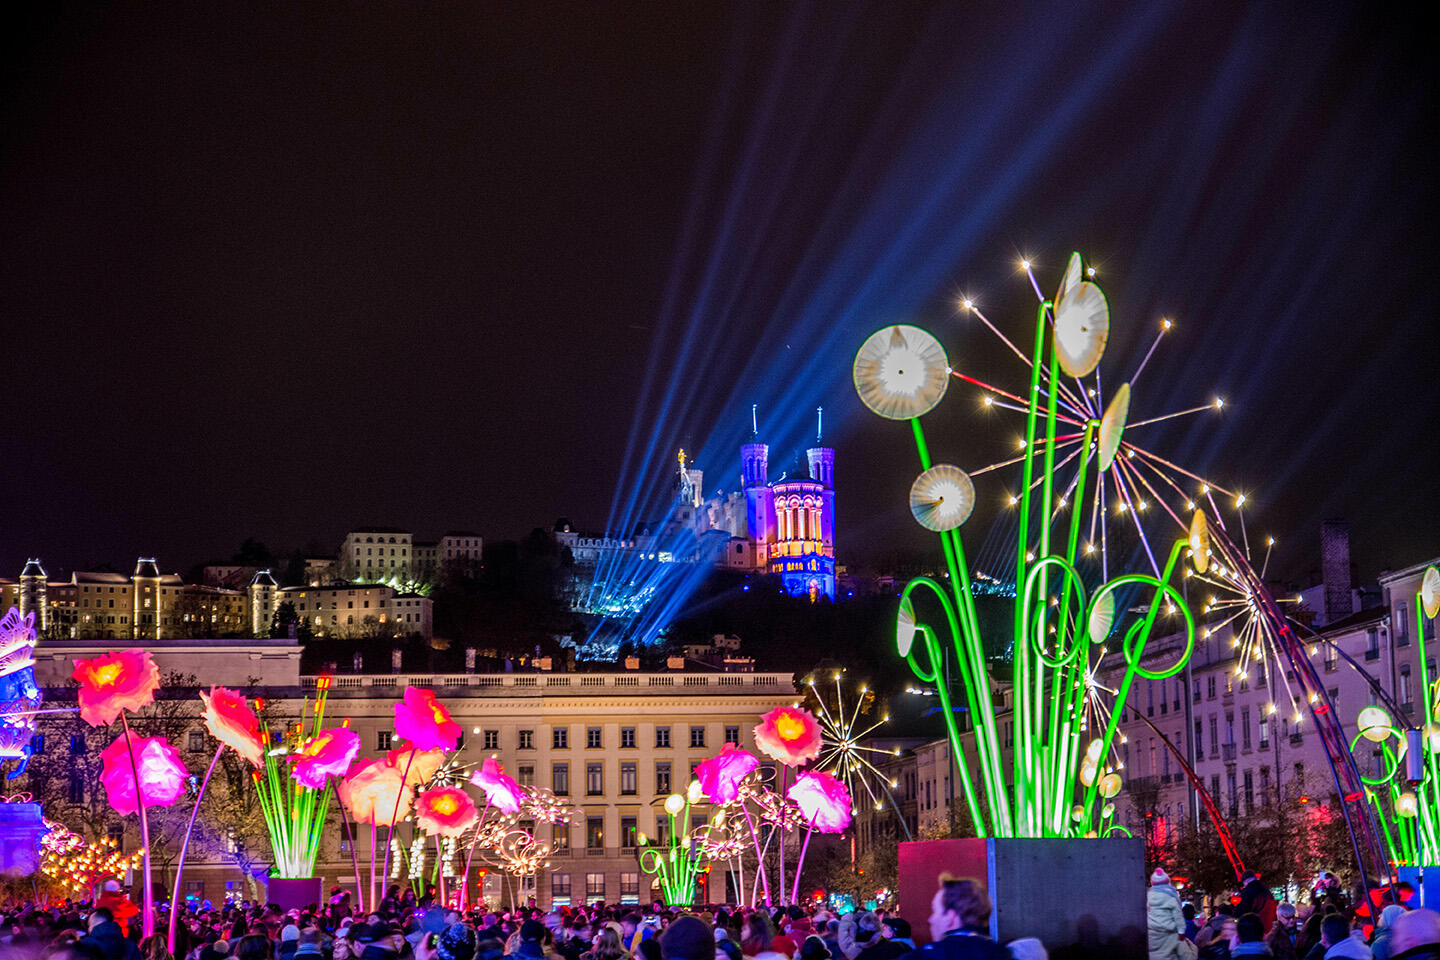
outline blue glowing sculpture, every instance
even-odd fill
[[[41,694],[35,682],[33,670],[33,652],[37,637],[33,611],[22,617],[17,608],[12,607],[0,620],[0,762],[9,759],[20,759],[19,764],[5,776],[7,780],[23,775],[31,755],[31,741],[35,731],[36,714],[41,702]]]

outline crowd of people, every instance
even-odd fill
[[[1324,877],[1311,893],[1311,903],[1303,912],[1290,902],[1278,902],[1255,874],[1245,876],[1237,896],[1214,907],[1206,916],[1198,916],[1192,904],[1184,902],[1165,871],[1157,867],[1150,879],[1147,907],[1150,960],[1226,960],[1230,958],[1257,957],[1279,960],[1440,960],[1440,912],[1408,908],[1410,889],[1402,884],[1386,897],[1399,902],[1386,903],[1373,925],[1358,916],[1331,878]]]
[[[813,905],[772,909],[719,907],[690,910],[597,904],[545,911],[532,907],[497,912],[445,909],[408,898],[397,886],[369,913],[353,909],[348,895],[334,891],[329,903],[286,911],[277,906],[242,903],[221,907],[182,905],[173,954],[168,947],[169,914],[162,910],[151,936],[142,938],[139,916],[95,903],[70,901],[44,906],[19,904],[0,912],[0,960],[425,960],[754,960],[896,960],[917,949],[909,921],[889,911],[858,911],[839,915]],[[1007,949],[989,938],[990,899],[979,881],[944,879],[934,897],[927,927],[933,941],[919,948],[924,960],[1032,960],[1045,954],[1037,941],[1018,941]]]

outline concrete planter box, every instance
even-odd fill
[[[1079,944],[1105,947],[1104,955],[1115,960],[1145,960],[1148,956],[1144,841],[1134,838],[1090,839],[970,839],[905,842],[899,843],[898,884],[901,915],[910,921],[917,945],[929,941],[928,918],[941,873],[984,881],[992,902],[991,935],[1002,944],[1023,937],[1039,937],[1050,953]]]
[[[323,890],[323,877],[291,878],[271,878],[266,881],[268,903],[280,906],[285,911],[292,909],[304,909],[312,904],[324,905]]]

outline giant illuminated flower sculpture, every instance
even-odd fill
[[[761,722],[754,729],[756,744],[763,753],[784,765],[793,767],[802,765],[816,758],[822,749],[822,735],[820,726],[812,714],[802,708],[780,706],[764,715]]]
[[[169,806],[184,794],[188,772],[177,751],[163,737],[143,738],[131,736],[134,753],[134,772],[125,737],[116,738],[101,754],[103,767],[101,777],[110,805],[122,816],[137,812],[136,783],[137,773],[145,807]]]
[[[203,719],[211,735],[224,744],[230,747],[255,766],[261,765],[265,746],[259,732],[259,722],[254,712],[249,708],[245,696],[236,691],[220,686],[212,686],[209,692],[201,691],[199,695],[204,704]]]
[[[445,750],[454,749],[462,733],[460,725],[452,720],[449,713],[439,702],[431,690],[412,686],[406,689],[403,700],[394,705],[395,733],[399,738],[409,741],[413,748],[423,751],[439,748]]]
[[[738,796],[740,782],[758,767],[759,762],[756,757],[732,743],[727,742],[719,754],[698,764],[695,773],[707,798],[711,803],[722,804],[730,802]]]
[[[421,830],[428,834],[446,837],[458,837],[475,822],[478,812],[472,799],[461,788],[445,786],[433,788],[420,794],[415,801],[416,821]]]
[[[387,752],[387,761],[404,775],[406,787],[415,787],[427,783],[445,763],[445,750],[437,748],[430,750],[417,750],[405,748],[398,748]]]
[[[493,756],[485,759],[482,765],[470,778],[470,783],[485,791],[487,802],[506,814],[513,814],[519,811],[524,795],[519,783],[504,773],[502,766]]]
[[[126,710],[138,710],[150,704],[160,683],[160,674],[149,653],[139,648],[108,653],[95,658],[77,660],[71,677],[80,684],[79,697],[80,713],[83,720],[92,726],[107,726]]]
[[[852,799],[846,785],[827,772],[808,771],[799,774],[787,792],[787,796],[799,807],[806,821],[822,833],[842,833],[850,824],[852,817]]]
[[[359,823],[391,827],[394,822],[410,814],[409,791],[404,789],[401,772],[386,762],[378,760],[363,760],[353,767],[349,775],[338,783],[339,796],[352,817]]]
[[[323,731],[304,741],[290,759],[294,765],[293,776],[298,784],[318,790],[323,789],[329,776],[343,777],[358,753],[361,745],[359,735],[346,726]]]

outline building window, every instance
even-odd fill
[[[603,765],[599,762],[587,762],[586,767],[586,794],[590,796],[603,795]]]
[[[636,847],[638,834],[637,823],[637,818],[633,816],[621,817],[620,824],[621,849],[631,850]]]
[[[667,761],[656,763],[655,772],[655,794],[669,794],[671,791],[671,763]]]
[[[1398,625],[1397,642],[1397,646],[1402,647],[1407,647],[1410,643],[1408,609],[1407,604],[1403,603],[1397,605],[1397,621]]]
[[[1407,708],[1412,703],[1411,696],[1411,687],[1410,664],[1405,664],[1401,666],[1399,677],[1399,699],[1402,709]]]
[[[552,731],[552,749],[564,749],[568,748],[568,727],[555,727]]]
[[[1195,740],[1194,747],[1194,758],[1198,761],[1203,754],[1203,722],[1197,719],[1194,724],[1194,736]]]
[[[75,754],[84,754],[87,750],[86,737],[82,734],[72,734],[70,738],[70,753]]]
[[[83,777],[79,772],[72,771],[69,778],[67,796],[68,802],[72,804],[79,804],[84,802],[85,787],[85,782]]]
[[[570,827],[568,823],[559,823],[552,826],[552,849],[555,851],[570,850]]]
[[[196,753],[204,751],[205,748],[203,732],[193,730],[188,732],[187,739],[187,748],[189,752]]]
[[[620,900],[622,904],[638,904],[639,890],[639,872],[622,872],[620,876]]]
[[[518,743],[517,745],[519,749],[534,749],[534,731],[530,729],[518,730]]]
[[[705,727],[701,725],[690,726],[690,748],[702,748],[706,747]]]
[[[552,765],[552,791],[558,796],[569,796],[568,762],[557,762]]]
[[[1248,751],[1251,747],[1251,735],[1250,710],[1248,706],[1242,708],[1242,747]]]
[[[389,731],[379,731],[377,734],[377,750],[382,751],[389,751],[392,747],[393,732]]]
[[[1207,698],[1213,700],[1216,696],[1216,679],[1213,674],[1207,677]]]
[[[483,733],[483,749],[488,750],[499,750],[499,731],[495,730],[485,730]]]
[[[620,764],[620,794],[625,795],[633,795],[637,793],[637,782],[636,761],[625,761]]]
[[[669,748],[671,744],[670,739],[670,728],[667,726],[658,726],[655,731],[656,737],[655,744],[656,748]]]
[[[1262,805],[1269,802],[1270,782],[1270,769],[1267,765],[1260,768],[1260,795]]]
[[[598,749],[603,746],[602,727],[595,726],[586,728],[586,745],[587,749]]]
[[[605,895],[605,874],[601,872],[591,872],[586,874],[586,901],[603,900]]]
[[[107,838],[117,851],[124,852],[124,831],[123,824],[117,823],[112,823],[107,826],[106,834]]]
[[[532,763],[518,765],[517,775],[518,783],[522,786],[535,786],[535,765]]]
[[[740,743],[740,729],[739,725],[726,725],[724,728],[724,742],[738,746]]]
[[[45,746],[45,735],[37,733],[32,736],[31,741],[32,754],[43,754]]]
[[[1253,771],[1247,769],[1243,774],[1244,796],[1245,804],[1247,811],[1254,811],[1254,806]]]
[[[634,727],[622,727],[620,730],[620,747],[624,749],[631,749],[636,747],[636,731]]]
[[[552,889],[551,893],[552,899],[552,904],[562,906],[570,906],[571,888],[571,879],[569,873],[551,873]]]
[[[604,848],[604,842],[603,817],[591,817],[586,818],[586,850],[600,850]]]

